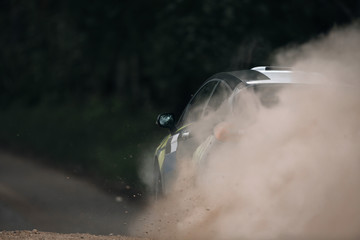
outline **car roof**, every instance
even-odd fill
[[[255,67],[249,70],[245,70],[226,72],[219,73],[214,75],[207,80],[211,80],[218,79],[224,81],[233,89],[238,85],[242,83],[246,85],[263,84],[280,83],[311,83],[313,84],[317,82],[320,83],[324,83],[325,77],[318,73],[312,72],[294,71],[290,68],[286,67],[262,66],[258,66],[260,67]]]

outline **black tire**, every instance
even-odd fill
[[[154,196],[155,200],[156,200],[160,199],[163,195],[163,190],[161,174],[159,164],[157,159],[156,158],[154,165],[154,187],[153,192],[154,190]]]

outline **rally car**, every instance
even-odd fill
[[[181,116],[177,121],[172,113],[164,113],[159,115],[157,119],[157,124],[161,127],[169,129],[170,135],[166,136],[157,148],[155,152],[154,163],[154,193],[156,197],[163,195],[171,190],[172,182],[175,178],[176,174],[177,161],[184,159],[200,162],[204,161],[207,153],[217,139],[222,141],[232,136],[225,130],[229,127],[223,121],[225,116],[231,112],[237,112],[233,105],[241,100],[241,96],[245,93],[244,89],[251,89],[256,92],[263,105],[269,107],[277,102],[276,93],[283,85],[300,84],[306,83],[310,78],[312,82],[323,78],[316,73],[294,72],[290,68],[278,67],[255,67],[249,70],[246,70],[218,73],[209,78],[205,82],[193,96],[185,108]],[[192,126],[197,123],[197,129],[203,127],[201,138],[198,133],[196,139],[192,134]],[[213,124],[201,124],[207,121],[207,116],[212,113],[216,113],[216,118],[212,117]]]

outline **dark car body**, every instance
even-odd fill
[[[218,108],[228,105],[230,110],[233,105],[232,101],[245,92],[244,90],[253,89],[256,93],[257,89],[264,88],[268,90],[275,86],[284,85],[290,86],[324,84],[324,76],[318,73],[297,71],[293,71],[289,68],[277,67],[256,67],[249,70],[246,70],[218,73],[207,79],[191,99],[185,108],[179,120],[176,122],[173,114],[169,113],[159,114],[157,121],[157,125],[170,129],[170,134],[166,136],[157,148],[155,152],[154,163],[154,184],[155,196],[165,194],[171,189],[172,181],[175,179],[178,163],[184,159],[191,159],[194,161],[201,162],[207,150],[211,144],[209,136],[213,135],[213,131],[214,124],[220,123],[228,110],[224,111],[218,111]],[[210,126],[210,129],[202,129],[204,137],[201,139],[194,139],[191,133],[192,129],[197,129],[204,126]],[[207,115],[211,113],[215,113],[216,117],[211,117],[217,121],[212,124],[205,124]],[[274,99],[267,96],[263,105],[270,105]]]
[[[176,167],[178,159],[189,158],[199,145],[192,138],[189,126],[200,119],[204,118],[209,112],[216,111],[224,101],[228,99],[236,87],[240,84],[246,85],[248,81],[255,81],[268,80],[269,78],[261,72],[255,69],[219,73],[212,76],[204,82],[204,83],[193,96],[185,108],[180,118],[176,123],[173,115],[169,113],[159,115],[157,122],[159,126],[170,129],[170,134],[166,136],[157,148],[155,152],[154,163],[154,171],[155,179],[154,183],[155,195],[166,194],[176,173]],[[275,68],[266,67],[267,72]],[[180,151],[185,148],[187,151]]]

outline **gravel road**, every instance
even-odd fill
[[[43,239],[50,240],[73,240],[77,239],[96,240],[147,240],[143,238],[136,238],[117,235],[115,235],[111,234],[106,236],[104,235],[100,235],[82,234],[78,233],[74,234],[65,234],[46,232],[41,232],[36,230],[28,231],[25,230],[21,231],[6,231],[0,232],[0,239],[5,240],[45,240]]]
[[[138,211],[137,206],[128,202],[128,200],[119,196],[109,195],[94,185],[83,180],[66,174],[66,173],[50,169],[28,160],[5,152],[0,152],[0,232],[0,239],[6,239],[7,234],[20,237],[25,234],[33,234],[32,239],[39,239],[35,236],[39,236],[45,232],[68,233],[68,234],[81,233],[111,236],[115,239],[123,239],[121,238],[114,238],[114,235],[128,235],[128,227]],[[75,239],[68,235],[64,235],[61,239]],[[101,239],[99,238],[90,238],[86,237],[85,239]],[[58,239],[47,237],[44,239]],[[36,234],[31,230],[36,229]],[[18,231],[20,230],[30,230],[28,231]]]

